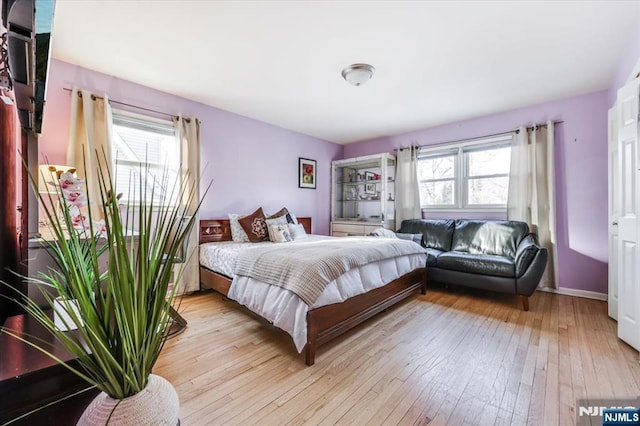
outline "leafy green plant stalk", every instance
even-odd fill
[[[166,170],[159,182],[148,182],[152,177],[146,165],[141,165],[138,191],[143,202],[135,206],[129,202],[121,206],[115,194],[110,168],[101,161],[98,171],[98,182],[86,182],[88,190],[92,184],[99,185],[101,220],[94,218],[89,208],[86,230],[76,231],[77,219],[71,216],[72,207],[59,189],[58,197],[63,201],[62,215],[56,214],[50,195],[48,206],[40,196],[54,239],[48,243],[60,271],[50,271],[30,280],[41,286],[53,286],[63,300],[63,309],[76,324],[82,324],[76,332],[59,331],[47,312],[28,297],[16,301],[65,347],[78,361],[80,368],[76,368],[64,362],[51,352],[46,342],[22,337],[7,329],[2,330],[36,348],[115,399],[122,399],[140,392],[147,384],[149,376],[169,333],[171,307],[176,299],[176,286],[169,288],[174,276],[173,269],[194,224],[201,201],[195,199],[195,188],[185,184],[189,177],[183,175],[181,181],[169,186]],[[42,289],[47,304],[53,307],[53,296]],[[71,308],[71,298],[77,301],[79,314]],[[157,195],[155,187],[172,188]],[[188,211],[188,206],[196,204],[195,211]],[[176,283],[182,272],[182,264],[177,275]],[[37,186],[32,176],[32,186]]]

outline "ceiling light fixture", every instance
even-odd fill
[[[360,63],[350,65],[342,70],[342,76],[346,81],[355,86],[359,86],[365,83],[371,79],[376,69],[372,65]]]

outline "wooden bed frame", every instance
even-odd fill
[[[381,287],[348,299],[343,302],[310,309],[307,314],[307,342],[305,348],[305,362],[309,366],[314,364],[316,351],[319,346],[344,333],[380,312],[410,296],[417,293],[426,294],[426,275],[425,268],[419,268],[396,279]],[[200,220],[200,243],[231,241],[229,219]],[[200,265],[200,280],[202,288],[210,288],[227,297],[232,279]],[[298,218],[298,222],[303,225],[307,233],[311,233],[311,218]]]

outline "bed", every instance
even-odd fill
[[[402,262],[402,268],[397,268],[397,276],[387,276],[381,273],[374,288],[358,290],[363,292],[349,297],[342,301],[331,303],[343,296],[329,296],[320,298],[328,302],[305,306],[301,311],[305,320],[298,325],[305,328],[302,332],[288,330],[250,307],[250,309],[286,331],[291,335],[299,351],[303,348],[305,352],[305,363],[310,366],[314,364],[316,351],[319,346],[342,334],[387,308],[415,294],[426,292],[425,261],[413,255]],[[224,249],[230,252],[241,251],[245,248],[237,246],[248,243],[232,243],[229,219],[200,220],[200,235],[201,253],[205,249],[220,250]],[[233,273],[229,265],[216,271],[204,261],[201,254],[200,280],[202,288],[210,288],[227,297],[234,293],[251,291],[251,284],[237,280],[233,290],[231,286]],[[298,218],[298,222],[303,225],[307,233],[311,233],[311,218]],[[354,281],[357,271],[351,278],[347,277],[345,281]],[[330,285],[341,286],[337,280]],[[259,283],[261,288],[269,284]],[[255,243],[259,244],[274,244],[272,243]],[[304,340],[300,341],[302,335]]]

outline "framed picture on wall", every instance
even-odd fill
[[[316,189],[316,177],[317,165],[316,160],[314,160],[303,158],[299,158],[299,188],[307,188]]]

